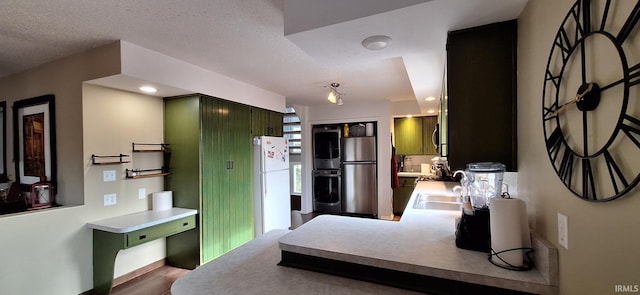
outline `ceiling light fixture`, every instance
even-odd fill
[[[157,89],[151,86],[143,86],[138,88],[140,89],[140,90],[147,93],[153,93],[157,92]]]
[[[426,101],[432,101],[436,100],[436,98],[432,96],[425,98]]]
[[[392,39],[390,37],[382,35],[376,35],[367,38],[362,41],[362,46],[367,49],[372,50],[380,50],[385,48],[390,44]]]
[[[337,88],[341,85],[338,83],[334,83],[329,84],[330,91],[327,98],[328,101],[334,104],[341,105],[343,105],[342,96],[343,94],[337,91]]]

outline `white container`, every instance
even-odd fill
[[[152,195],[152,210],[154,211],[158,211],[167,210],[173,208],[172,199],[172,191],[163,191],[159,192],[154,192]]]
[[[366,123],[366,136],[374,136],[374,127],[373,123]]]

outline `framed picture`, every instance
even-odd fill
[[[54,95],[46,95],[13,102],[14,151],[14,157],[16,173],[16,182],[22,184],[23,186],[45,181],[56,183],[56,166],[55,113]]]

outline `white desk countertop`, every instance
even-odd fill
[[[178,208],[175,207],[168,210],[154,211],[149,210],[110,218],[87,223],[88,228],[115,233],[126,233],[145,228],[197,214],[197,210],[192,209]]]

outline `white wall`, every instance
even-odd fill
[[[32,212],[0,216],[0,294],[78,294],[93,288],[92,249],[92,233],[86,226],[87,222],[148,209],[148,200],[137,200],[137,188],[146,187],[147,195],[163,187],[161,177],[142,180],[122,180],[124,169],[140,165],[155,165],[156,160],[147,155],[136,155],[131,164],[113,167],[118,173],[118,181],[106,184],[101,182],[101,172],[108,168],[101,166],[90,166],[91,154],[130,153],[130,144],[134,141],[162,142],[162,99],[89,85],[82,87],[85,81],[122,74],[123,62],[120,41],[42,65],[24,72],[0,78],[0,99],[7,101],[8,110],[14,101],[47,94],[55,94],[57,136],[58,184],[58,200],[66,206]],[[140,79],[151,81],[159,77],[169,80],[177,75],[168,64],[181,67],[179,82],[191,76],[198,81],[195,86],[207,84],[209,88],[225,89],[217,96],[254,105],[284,110],[284,97],[270,95],[254,86],[237,81],[229,82],[228,78],[209,72],[207,78],[195,77],[203,70],[173,59],[163,62],[165,56],[150,53],[139,47],[131,45],[135,52],[147,52],[153,58],[141,60],[162,64],[152,75],[145,71],[130,70]],[[155,261],[164,257],[164,240],[159,240],[119,253],[114,274],[118,276]],[[9,111],[7,121],[7,158],[12,159],[12,115]],[[104,193],[117,193],[118,205],[109,207],[101,206]],[[13,162],[8,162],[8,174],[14,179]],[[142,67],[138,60],[135,67]]]
[[[303,144],[302,164],[303,168],[303,181],[302,212],[307,213],[312,211],[312,180],[311,176],[313,168],[312,156],[311,126],[321,124],[346,123],[354,122],[373,121],[377,122],[378,160],[378,217],[387,219],[392,218],[392,193],[390,175],[391,164],[390,117],[390,105],[388,101],[360,103],[352,103],[346,102],[341,106],[330,104],[319,106],[302,107],[296,106],[296,110],[301,119]]]
[[[122,74],[190,91],[192,93],[199,93],[279,112],[284,112],[286,102],[284,96],[259,88],[244,82],[233,79],[174,58],[139,46],[125,41],[119,41],[121,47],[122,61]]]
[[[518,56],[518,192],[520,197],[526,199],[529,210],[530,225],[559,248],[560,294],[615,294],[615,285],[640,285],[640,238],[638,234],[640,199],[640,190],[637,188],[620,199],[604,203],[593,203],[584,201],[574,196],[561,182],[554,171],[547,156],[542,128],[542,93],[546,65],[552,42],[563,19],[575,1],[571,0],[535,0],[529,2],[519,18]],[[565,214],[568,218],[568,250],[560,246],[557,241],[557,213]],[[610,67],[616,67],[618,56],[600,56]],[[627,1],[611,1],[616,5]],[[638,114],[637,105],[634,114]],[[638,27],[634,35],[638,35]],[[626,4],[635,4],[630,1]]]
[[[150,194],[164,189],[164,177],[125,179],[125,169],[154,169],[162,167],[163,153],[132,153],[132,142],[143,143],[163,143],[163,102],[161,98],[87,84],[83,85],[83,128],[85,168],[84,180],[85,184],[85,210],[91,210],[90,221],[147,210],[151,209]],[[121,251],[117,256],[114,276],[118,277],[139,268],[164,258],[166,251],[164,238],[134,248]],[[91,155],[117,155],[121,153],[130,155],[126,164],[118,165],[91,165]],[[103,207],[103,195],[113,193],[117,194],[117,205]],[[115,170],[117,181],[104,183],[102,179],[104,170]],[[138,189],[145,189],[146,195],[144,199],[138,199]]]

